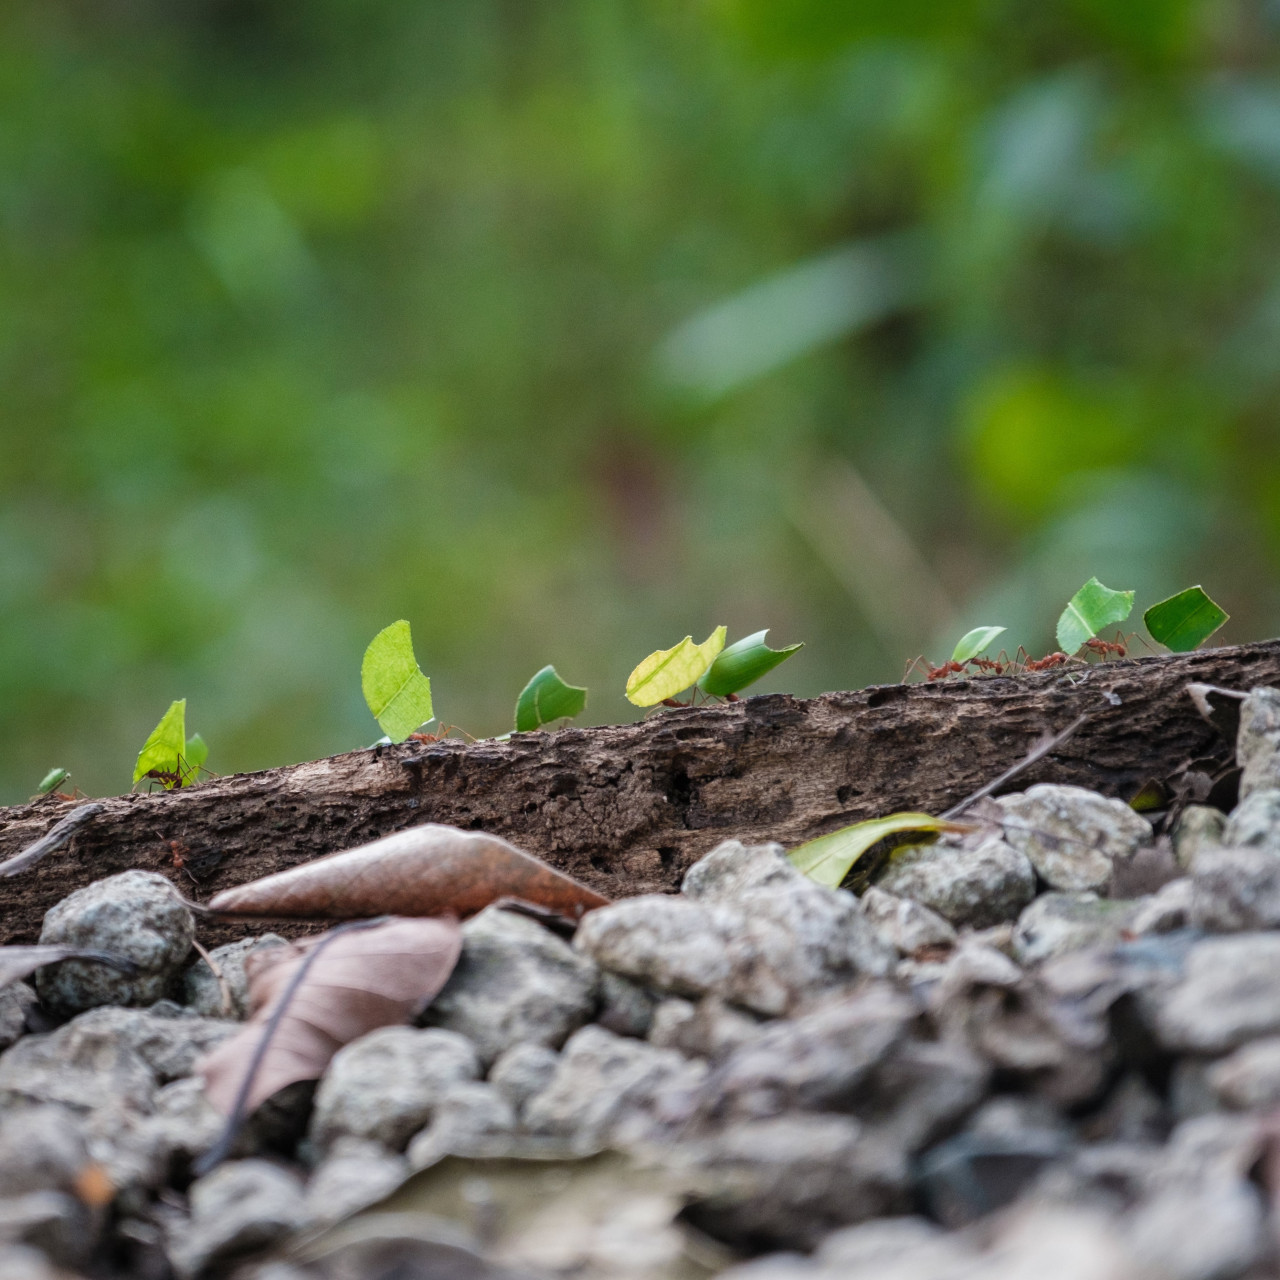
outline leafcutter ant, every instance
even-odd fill
[[[1062,665],[1071,661],[1070,657],[1062,651],[1055,651],[1039,659],[1025,658],[1022,663],[1022,670],[1029,672],[1035,672],[1045,670]]]
[[[1085,641],[1083,647],[1103,660],[1112,654],[1119,659],[1127,656],[1127,647],[1122,633],[1117,632],[1116,641],[1110,641],[1097,637],[1092,637]]]

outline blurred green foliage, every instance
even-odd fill
[[[91,793],[123,789],[139,742],[171,699],[188,697],[221,771],[261,767],[358,746],[372,737],[358,677],[364,643],[392,618],[409,618],[443,718],[476,734],[502,732],[530,667],[553,662],[591,687],[597,720],[626,718],[625,674],[670,635],[770,628],[807,649],[764,685],[806,692],[895,678],[916,652],[939,658],[977,620],[1008,624],[1010,647],[1047,650],[1062,599],[1093,573],[1151,600],[1198,580],[1233,614],[1225,641],[1280,630],[1280,7],[1275,0],[647,0],[187,1],[14,0],[0,11],[0,801],[24,798],[57,760]]]

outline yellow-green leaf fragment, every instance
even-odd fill
[[[690,635],[670,649],[652,653],[634,669],[627,681],[626,696],[634,705],[644,707],[655,706],[695,684],[709,668],[724,647],[726,626],[719,626],[703,644],[695,645]]]
[[[430,681],[420,670],[414,654],[409,621],[399,620],[379,632],[370,643],[363,657],[361,672],[362,689],[368,706],[386,735],[394,742],[401,742],[422,725],[433,719]]]
[[[1229,615],[1205,593],[1201,586],[1196,585],[1150,607],[1144,614],[1144,623],[1153,638],[1174,652],[1188,652],[1194,650],[1214,633],[1229,619]]]
[[[183,757],[186,750],[185,719],[186,699],[173,702],[147,740],[137,758],[133,778],[134,784],[153,773],[158,774],[165,788],[172,788],[182,776]]]
[[[1007,628],[1003,626],[982,626],[973,629],[960,638],[956,645],[951,658],[952,662],[963,664],[978,656],[992,644],[997,637],[1005,632]]]
[[[804,646],[801,642],[775,651],[763,642],[768,632],[765,628],[723,649],[697,683],[705,692],[714,696],[724,697],[737,692],[755,682]]]
[[[792,864],[808,877],[829,888],[838,888],[856,861],[877,842],[889,836],[905,832],[969,831],[970,824],[954,822],[917,812],[900,812],[881,818],[862,821],[809,841],[792,850],[788,856]]]
[[[1133,607],[1134,591],[1116,591],[1106,587],[1094,576],[1078,590],[1068,603],[1058,622],[1056,634],[1060,649],[1069,655],[1073,654],[1088,640],[1095,636],[1102,628],[1124,621],[1129,615]]]
[[[548,665],[538,671],[520,693],[515,710],[515,727],[517,732],[528,732],[558,720],[577,716],[585,709],[588,689],[569,685],[558,675],[553,665]]]

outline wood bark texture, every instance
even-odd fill
[[[1018,790],[1038,780],[1074,783],[1127,799],[1149,778],[1168,776],[1196,758],[1230,751],[1197,713],[1184,687],[1195,680],[1240,689],[1280,682],[1280,641],[1173,656],[1120,661],[1026,675],[873,687],[803,700],[777,694],[688,709],[661,709],[637,724],[522,734],[505,741],[413,743],[361,750],[308,763],[217,779],[186,790],[114,797],[65,846],[0,884],[0,943],[27,943],[37,939],[44,912],[72,890],[129,867],[159,871],[195,901],[254,878],[427,821],[499,834],[611,898],[676,889],[689,866],[726,837],[793,845],[852,822],[906,808],[940,813],[1020,759],[1040,738],[1088,710],[1090,718],[1070,740],[1009,787]],[[47,797],[0,811],[0,859],[11,857],[47,832],[70,808],[65,802]],[[272,926],[240,922],[202,926],[201,940],[213,944]]]

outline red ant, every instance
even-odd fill
[[[176,870],[184,871],[193,883],[199,884],[187,864],[187,857],[191,851],[181,840],[172,839],[166,842],[170,850],[170,861]]]
[[[1026,658],[1021,665],[1024,671],[1032,672],[1045,670],[1065,664],[1071,660],[1068,655],[1061,651],[1056,651],[1038,659]]]
[[[978,656],[969,660],[969,664],[976,667],[984,673],[994,675],[1003,675],[1015,665],[1009,660],[1007,654],[1002,650],[1003,659],[989,659]]]
[[[1084,648],[1097,655],[1104,660],[1113,653],[1118,659],[1127,656],[1127,647],[1123,639],[1122,633],[1118,632],[1116,641],[1110,642],[1098,637],[1092,637],[1084,642]]]
[[[441,725],[439,733],[434,734],[430,733],[416,732],[409,735],[410,741],[426,744],[432,744],[442,742],[449,738],[451,734],[458,733],[470,743],[475,743],[476,739],[471,735],[457,726],[447,725]]]

